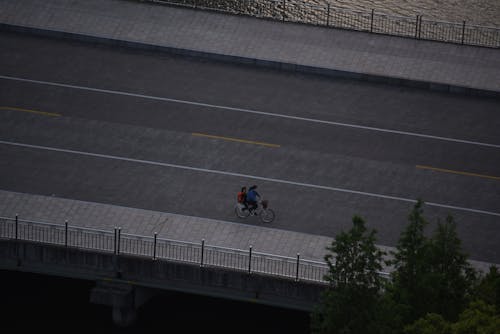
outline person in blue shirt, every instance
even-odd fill
[[[251,214],[254,214],[254,210],[257,209],[258,203],[257,205],[257,201],[261,198],[260,194],[256,191],[257,187],[257,185],[254,185],[249,188],[249,189],[246,196],[246,200],[249,206],[249,211],[250,209]]]

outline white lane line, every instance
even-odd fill
[[[161,97],[111,90],[94,88],[90,87],[65,84],[36,80],[13,77],[0,75],[0,79],[10,80],[24,82],[68,88],[118,95],[162,101],[212,108],[231,111],[247,113],[302,121],[323,124],[353,128],[381,132],[431,139],[481,146],[487,147],[500,148],[500,144],[494,144],[468,140],[423,134],[419,133],[402,131],[375,127],[365,126],[353,124],[322,120],[318,119],[266,112],[249,109],[224,106],[198,102]]]
[[[385,199],[414,203],[417,200],[402,197],[379,194],[335,187],[318,185],[273,178],[264,177],[246,174],[224,171],[201,168],[189,166],[166,163],[111,155],[66,149],[6,141],[0,140],[0,144],[37,149],[81,155],[109,159],[138,163],[143,164],[167,167],[193,171],[239,177],[285,184],[305,187],[333,191]],[[500,217],[500,213],[463,207],[436,203],[429,202],[425,202],[427,205],[444,208],[495,216]]]

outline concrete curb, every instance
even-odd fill
[[[105,37],[81,34],[77,33],[51,30],[34,27],[22,26],[0,23],[0,31],[31,34],[39,36],[80,41],[99,44],[132,48],[153,51],[163,52],[169,54],[240,64],[300,73],[321,75],[331,77],[352,79],[428,90],[432,91],[443,92],[473,96],[500,98],[500,91],[493,91],[489,90],[428,81],[416,80],[405,78],[385,76],[367,73],[355,72],[290,63],[264,59],[253,58],[208,52],[204,51],[157,45],[144,43],[135,41],[119,40]]]

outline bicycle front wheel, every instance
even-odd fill
[[[275,218],[275,214],[273,210],[268,208],[267,209],[263,209],[260,213],[260,217],[261,221],[267,223],[271,223]]]

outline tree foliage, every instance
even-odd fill
[[[471,295],[471,291],[475,278],[475,273],[467,260],[467,256],[463,251],[461,247],[461,242],[456,233],[456,225],[452,217],[449,215],[444,223],[439,222],[436,230],[430,242],[429,256],[428,261],[431,270],[427,274],[429,277],[428,281],[432,284],[432,293],[430,301],[433,301],[428,306],[428,311],[440,314],[447,320],[456,320],[459,314],[466,306]]]
[[[452,334],[451,324],[446,321],[440,314],[430,313],[425,316],[419,319],[412,324],[404,328],[404,334]]]
[[[500,333],[500,274],[495,266],[490,269],[489,273],[480,279],[469,263],[457,233],[457,226],[453,218],[449,215],[444,222],[438,220],[435,230],[427,238],[425,229],[429,224],[423,215],[423,202],[419,199],[408,216],[409,223],[401,234],[395,251],[390,262],[394,269],[388,281],[384,281],[380,275],[383,253],[375,245],[375,230],[368,231],[363,220],[355,215],[351,230],[339,234],[327,249],[329,253],[324,257],[330,270],[325,278],[331,285],[325,292],[319,305],[312,315],[312,329],[313,333],[414,334],[487,334]]]
[[[382,268],[382,260],[383,252],[375,246],[375,230],[368,231],[362,218],[355,216],[353,220],[353,226],[349,231],[340,233],[327,249],[330,253],[324,256],[330,270],[325,278],[330,284],[330,288],[325,291],[322,304],[312,315],[312,328],[314,333],[364,333],[376,333],[375,327],[370,325],[374,320],[375,310],[382,282],[379,272]]]
[[[395,269],[392,276],[393,284],[390,290],[395,301],[404,306],[405,312],[404,318],[408,324],[426,314],[429,300],[428,296],[432,294],[432,284],[427,275],[429,268],[428,258],[430,253],[430,244],[424,233],[425,227],[429,224],[423,216],[423,202],[419,199],[408,216],[409,222],[406,228],[402,233],[398,242],[396,251],[392,263]]]
[[[452,325],[453,334],[496,334],[500,333],[500,317],[496,311],[494,306],[488,304],[481,300],[472,302],[468,308],[461,313],[458,321]]]
[[[500,274],[497,267],[491,266],[488,273],[482,278],[476,288],[476,292],[475,297],[483,301],[488,304],[495,305],[497,312],[500,312]]]

